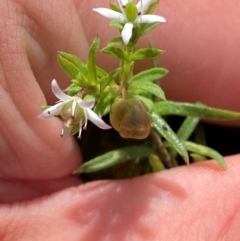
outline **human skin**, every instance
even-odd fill
[[[111,37],[116,36],[117,32],[108,28],[108,21],[92,11],[92,7],[108,7],[109,0],[75,1],[68,0],[54,1],[1,0],[0,17],[0,137],[0,241],[35,241],[120,240],[171,240],[208,240],[240,240],[239,224],[240,220],[240,155],[225,157],[228,167],[226,171],[220,169],[216,163],[212,161],[177,168],[128,180],[119,180],[101,181],[84,184],[71,174],[81,163],[81,152],[72,138],[63,141],[60,137],[61,122],[56,118],[41,120],[35,117],[41,112],[38,107],[46,103],[53,104],[56,100],[50,90],[50,84],[53,78],[57,79],[63,89],[70,82],[56,63],[57,50],[73,53],[86,60],[89,45],[95,35],[99,34],[103,47]],[[186,101],[200,101],[214,106],[240,111],[239,97],[240,93],[240,70],[238,66],[240,54],[240,34],[238,30],[240,26],[240,4],[238,0],[207,1],[193,1],[189,0],[175,1],[162,0],[157,12],[166,18],[168,22],[149,35],[159,48],[166,50],[159,63],[171,71],[162,83],[168,98]],[[109,69],[114,66],[114,62],[105,56],[100,56],[102,67]],[[146,46],[148,40],[147,36],[141,43]]]

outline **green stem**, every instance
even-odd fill
[[[135,62],[131,61],[132,51],[133,53],[133,47],[128,45],[124,47],[125,55],[126,55],[126,59],[122,61],[121,65],[122,67],[121,84],[122,96],[123,98],[127,98],[128,96],[127,91],[128,85],[128,81],[130,77],[132,74],[134,63]]]

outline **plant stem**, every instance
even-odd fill
[[[165,164],[167,168],[171,168],[177,165],[174,164],[176,163],[173,163],[167,150],[163,145],[163,143],[161,137],[157,134],[153,128],[152,127],[150,134],[151,137],[155,145],[156,145],[160,160]]]

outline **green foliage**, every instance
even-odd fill
[[[152,2],[149,7],[147,11],[146,10],[146,14],[152,14],[158,5],[159,4],[159,0]]]
[[[153,170],[153,172],[157,172],[161,171],[165,169],[164,165],[157,155],[152,154],[150,155],[149,156],[149,161],[151,166]]]
[[[123,29],[123,24],[120,23],[114,20],[112,20],[109,25],[111,27],[113,27],[119,29],[121,32]]]
[[[142,85],[145,85],[145,82],[152,82],[164,77],[168,72],[166,69],[162,68],[154,68],[140,72],[132,77],[133,78],[130,78],[128,82],[130,83],[134,81],[142,81]]]
[[[110,8],[115,11],[121,13],[121,10],[120,10],[119,6],[114,3],[110,2]]]
[[[188,116],[183,122],[179,129],[178,129],[177,133],[176,133],[178,137],[181,141],[185,141],[188,140],[195,130],[200,120],[200,118],[196,117],[192,117]],[[177,154],[176,150],[173,148],[171,148],[170,151],[170,155],[172,159],[175,159]]]
[[[153,112],[151,115],[152,123],[152,127],[163,137],[164,137],[171,147],[173,147],[184,160],[188,165],[189,163],[189,157],[186,148],[182,142],[177,136],[171,128],[166,122],[165,120],[155,113]]]
[[[79,167],[75,172],[76,173],[87,173],[100,171],[118,164],[125,162],[129,160],[135,160],[135,159],[149,156],[150,154],[154,154],[153,150],[145,146],[130,146],[119,149],[111,151],[90,160]]]
[[[187,141],[183,143],[185,144],[184,145],[188,151],[193,152],[193,153],[203,155],[209,157],[213,159],[224,169],[226,169],[226,164],[224,158],[216,151],[211,148],[194,143]]]
[[[118,46],[123,44],[123,41],[121,37],[119,37],[111,39],[107,46],[107,47],[111,47]]]
[[[129,87],[129,91],[132,93],[136,94],[143,93],[145,92],[150,93],[154,95],[163,100],[166,100],[166,98],[163,90],[157,85],[151,82],[147,82],[146,80],[143,84],[143,81],[139,80],[137,80],[130,83]]]
[[[118,48],[110,46],[108,48],[108,46],[104,48],[100,51],[103,53],[108,54],[119,59],[126,59],[126,56],[124,52],[121,48]]]
[[[93,42],[90,48],[88,56],[88,63],[87,61],[88,72],[90,83],[93,84],[97,83],[97,73],[95,59],[96,61],[96,55],[98,51],[100,43],[100,40],[98,36],[93,40]]]
[[[132,137],[136,139],[143,139],[149,135],[140,146],[132,144],[123,148],[112,150],[98,156],[85,163],[77,169],[75,173],[89,173],[101,171],[120,164],[122,168],[126,162],[134,162],[134,167],[142,164],[143,158],[148,164],[148,168],[155,172],[163,170],[168,167],[168,157],[172,163],[177,165],[179,155],[188,165],[190,161],[198,161],[207,157],[215,159],[221,167],[226,168],[225,162],[222,156],[214,150],[203,145],[206,143],[204,133],[199,124],[201,118],[206,118],[226,120],[240,118],[240,113],[211,107],[198,103],[194,104],[188,103],[167,101],[163,90],[160,86],[160,81],[169,71],[164,68],[158,67],[158,58],[164,51],[157,48],[150,41],[150,46],[146,48],[137,48],[137,44],[140,38],[160,24],[158,23],[146,23],[134,24],[131,39],[127,45],[125,45],[121,36],[119,35],[111,39],[107,45],[100,51],[115,58],[119,61],[119,66],[108,72],[96,64],[96,57],[99,51],[100,43],[100,38],[96,35],[90,47],[87,59],[87,63],[84,63],[75,55],[63,52],[59,52],[57,60],[62,69],[69,77],[71,82],[65,90],[69,96],[78,96],[85,100],[91,99],[95,99],[95,105],[92,110],[100,117],[107,115],[110,111],[110,123],[113,115],[113,110],[119,114],[114,120],[119,121],[119,125],[112,126],[118,131],[120,135],[127,138]],[[172,129],[167,122],[168,120],[167,115],[174,115],[187,116],[176,133]],[[153,68],[137,72],[135,68],[135,62],[149,58],[153,60]],[[135,120],[123,123],[123,115],[127,107],[120,108],[116,106],[117,111],[113,108],[113,104],[120,99],[124,104],[129,102],[134,103],[127,112],[127,116],[125,120]],[[127,12],[128,18],[135,19],[137,15],[135,3],[129,1]],[[112,19],[110,26],[118,29],[119,33],[123,30],[124,24]],[[159,2],[159,0],[152,2],[146,12],[146,14],[152,14]],[[71,130],[71,135],[75,134],[82,128],[76,123]],[[147,134],[141,135],[133,134],[136,128],[138,133],[142,133],[146,125],[146,119],[148,124]],[[110,3],[110,8],[115,11],[121,13],[120,7],[113,3]],[[144,114],[136,117],[139,112],[136,103],[140,103]],[[51,106],[42,106],[42,110],[45,110]],[[145,120],[144,124],[141,123],[143,115]],[[199,144],[188,141],[190,138]],[[162,155],[161,151],[166,153],[166,158]],[[154,134],[158,137],[154,139]],[[89,143],[90,149],[92,143]],[[189,161],[189,154],[191,158]]]
[[[190,116],[203,118],[220,119],[233,119],[240,118],[240,113],[238,112],[230,111],[216,108],[208,107],[203,105],[187,103],[180,102],[166,101],[164,102],[157,102],[154,107],[155,111],[160,115],[171,115]]]
[[[143,48],[145,49],[140,49],[134,52],[131,58],[131,61],[139,60],[147,58],[152,58],[157,56],[161,54],[162,52],[163,54],[163,51],[158,49],[150,48]]]

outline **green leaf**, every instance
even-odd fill
[[[74,173],[88,173],[100,171],[113,166],[117,164],[121,163],[134,159],[143,157],[147,157],[149,155],[154,153],[155,152],[151,149],[145,146],[128,146],[130,147],[125,147],[117,150],[111,151],[107,153],[90,160],[86,162],[75,171]]]
[[[194,153],[205,156],[209,157],[217,161],[218,164],[224,169],[226,169],[226,164],[224,159],[221,154],[218,153],[218,152],[211,148],[194,143],[187,141],[183,143],[184,144],[187,150]]]
[[[81,87],[77,85],[73,84],[72,84],[66,88],[65,91],[69,94],[67,95],[73,96],[77,94],[78,94],[81,89]]]
[[[63,52],[59,52],[57,58],[59,64],[68,76],[73,79],[77,78],[77,77],[80,71],[86,78],[88,74],[86,66],[85,66],[77,56]]]
[[[154,105],[152,100],[143,96],[139,95],[133,95],[132,97],[136,98],[142,101],[147,109],[148,109],[149,112],[152,112],[153,108]]]
[[[163,53],[163,51],[158,49],[152,48],[142,48],[144,49],[140,49],[133,53],[132,57],[131,58],[132,61],[148,58],[152,58],[157,56],[162,53]]]
[[[194,142],[202,145],[207,145],[206,137],[204,128],[202,124],[200,123],[197,127],[195,131],[194,132],[193,138]]]
[[[118,46],[123,44],[123,41],[121,37],[119,37],[111,39],[109,43],[108,42],[107,47]]]
[[[157,155],[152,154],[150,155],[149,156],[149,162],[153,170],[153,172],[158,172],[164,170],[165,168],[163,164]]]
[[[112,56],[120,59],[124,59],[126,58],[125,55],[124,51],[122,49],[114,47],[106,47],[104,48],[100,51],[106,54],[108,54]]]
[[[68,76],[73,79],[77,77],[79,73],[79,69],[71,62],[67,59],[59,54],[57,57],[58,62],[61,67]]]
[[[161,23],[156,22],[158,23],[148,23],[143,25],[138,33],[137,39],[138,38],[139,38],[144,35],[146,34],[160,24]]]
[[[137,80],[135,81],[134,81],[130,84],[128,89],[130,92],[138,94],[139,92],[139,90],[145,91],[155,95],[161,99],[164,100],[166,99],[163,90],[157,85],[150,82]]]
[[[101,68],[97,66],[96,65],[97,76],[101,78],[107,75],[109,74],[106,72],[106,71]]]
[[[178,138],[182,141],[185,141],[189,139],[189,138],[192,134],[196,128],[200,120],[200,118],[196,117],[187,117],[183,122],[177,132],[177,134]],[[170,155],[172,159],[175,159],[177,155],[177,153],[175,149],[171,149],[173,150],[170,150]]]
[[[112,83],[114,79],[118,74],[119,76],[119,74],[121,70],[121,68],[118,68],[112,71],[108,74],[99,80],[101,89],[102,92],[106,87],[111,85],[111,81]]]
[[[110,8],[115,11],[121,13],[121,10],[118,5],[114,4],[115,3],[110,2]]]
[[[184,121],[180,127],[177,132],[177,136],[183,141],[184,139],[184,141],[189,139],[189,138],[192,134],[196,128],[196,127],[198,124],[200,120],[200,118],[196,117],[187,117]]]
[[[95,59],[96,61],[96,55],[98,51],[100,43],[100,40],[98,36],[96,36],[90,48],[88,56],[88,60],[87,64],[89,77],[91,83],[97,83],[97,73]]]
[[[120,30],[121,32],[123,29],[123,24],[122,24],[115,20],[112,20],[109,25],[110,27],[114,27]]]
[[[51,107],[50,105],[44,105],[40,107],[42,111],[43,111]]]
[[[145,14],[152,14],[158,5],[159,4],[159,0],[158,0],[154,2],[150,4],[150,5]]]
[[[163,102],[156,102],[154,108],[156,112],[157,113],[161,115],[174,115],[187,116],[191,116],[203,118],[222,119],[229,119],[240,118],[240,112],[237,112],[220,109],[216,108],[208,107],[203,105],[187,103],[180,102],[167,101]]]
[[[165,121],[165,120],[155,113],[153,112],[151,115],[152,122],[152,126],[161,136],[165,138],[168,143],[175,149],[184,160],[188,165],[189,163],[189,157],[186,149],[185,146],[177,136],[171,128]]]
[[[107,114],[110,110],[110,104],[113,97],[114,96],[112,92],[103,92],[100,97],[97,103],[94,108],[94,112],[99,116],[101,117]]]
[[[145,82],[151,82],[159,79],[165,76],[168,72],[169,71],[163,68],[151,68],[151,69],[143,71],[133,76],[129,81],[129,83],[133,82],[134,81],[140,81],[144,82],[142,83],[144,86]]]

